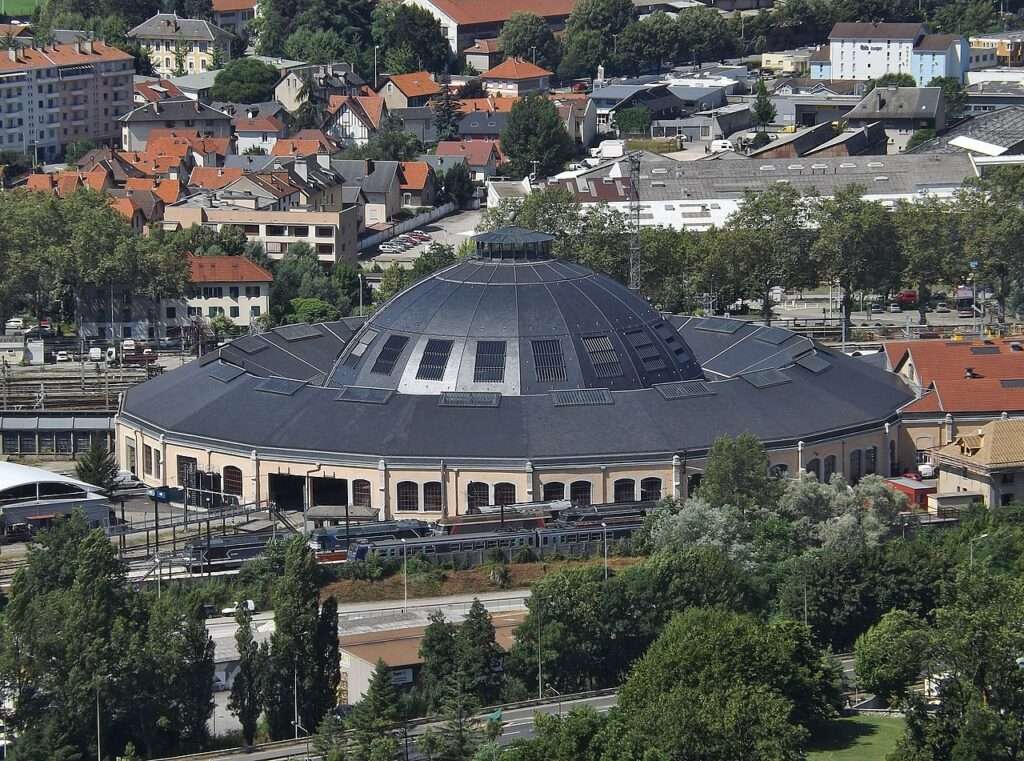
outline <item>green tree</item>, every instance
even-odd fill
[[[924,621],[916,615],[898,610],[894,610],[885,614],[880,621],[857,639],[854,648],[856,673],[859,685],[866,691],[874,693],[887,703],[894,698],[904,698],[910,685],[920,676],[922,657],[928,646]]]
[[[317,298],[300,298],[291,299],[291,308],[290,319],[295,322],[316,323],[336,321],[340,316],[339,310],[332,305]]]
[[[865,92],[869,92],[876,87],[916,87],[916,82],[911,74],[900,72],[891,72],[883,75],[877,79],[869,79],[865,84]]]
[[[513,743],[510,753],[516,761],[577,761],[581,759],[599,759],[604,758],[607,720],[588,705],[581,708],[574,708],[564,715],[536,713],[534,717],[534,737],[529,740],[520,740]]]
[[[347,726],[353,733],[353,744],[357,758],[368,758],[375,742],[389,738],[399,722],[398,701],[392,681],[391,672],[383,661],[378,661],[365,694],[355,706],[347,721]]]
[[[807,210],[798,190],[790,185],[776,185],[761,193],[746,192],[741,207],[728,219],[727,228],[732,234],[737,275],[746,287],[762,301],[762,318],[770,325],[773,315],[774,300],[773,293],[776,288],[791,289],[815,285],[816,280],[810,252],[811,236],[808,230]]]
[[[439,731],[441,748],[438,758],[444,761],[471,761],[476,751],[484,741],[485,733],[482,720],[476,717],[480,704],[474,692],[474,679],[469,670],[461,665],[447,679],[441,713],[443,723]]]
[[[650,127],[651,121],[651,111],[646,106],[638,105],[617,110],[614,115],[614,124],[618,134],[623,136],[628,135],[646,135]]]
[[[72,165],[76,163],[80,158],[90,151],[96,148],[97,144],[93,141],[89,139],[77,141],[71,143],[66,146],[64,154],[64,159],[67,164]]]
[[[444,197],[456,203],[459,208],[465,207],[473,197],[475,189],[468,165],[463,162],[455,164],[445,171],[441,177],[441,185]]]
[[[239,103],[256,103],[273,99],[274,89],[280,78],[278,71],[272,66],[257,59],[243,57],[230,62],[217,73],[212,91],[212,98],[216,100]]]
[[[429,615],[429,623],[420,642],[419,655],[423,663],[419,683],[425,709],[429,712],[437,712],[444,696],[444,686],[456,666],[456,634],[459,627],[445,619],[443,612],[435,611]]]
[[[423,152],[423,145],[414,134],[405,131],[400,122],[393,119],[388,119],[381,128],[364,146],[351,146],[342,153],[342,158],[381,161],[413,161]]]
[[[117,483],[119,471],[119,467],[115,453],[98,443],[94,443],[76,462],[75,470],[78,480],[94,485],[107,494],[111,494]]]
[[[457,669],[464,672],[465,679],[460,682],[460,689],[468,689],[474,700],[481,705],[490,705],[496,702],[501,690],[501,669],[502,657],[501,652],[495,641],[495,631],[489,614],[484,606],[475,598],[464,620],[458,628],[455,639],[457,658]]]
[[[778,490],[769,473],[769,460],[765,447],[755,435],[745,432],[735,437],[723,436],[717,438],[709,451],[704,474],[699,487],[699,496],[713,507],[731,505],[745,512],[773,504]]]
[[[917,285],[919,321],[922,325],[927,323],[927,312],[932,287],[955,278],[962,259],[962,245],[957,217],[951,212],[950,205],[932,197],[913,202],[901,201],[896,207],[894,221],[905,269],[903,275],[904,281]]]
[[[559,172],[576,151],[573,141],[566,130],[554,103],[540,95],[529,95],[516,102],[511,109],[508,121],[501,134],[502,149],[508,157],[513,172],[521,177],[536,171],[538,177],[547,177]]]
[[[230,318],[223,314],[217,314],[209,320],[210,327],[216,336],[231,335],[236,327],[234,321]]]
[[[864,187],[852,185],[838,190],[831,199],[821,199],[813,213],[818,229],[818,235],[812,247],[812,255],[816,261],[819,272],[829,281],[839,284],[844,319],[849,323],[855,291],[888,286],[903,269],[893,217],[881,204],[863,199]]]
[[[553,70],[557,67],[560,57],[560,47],[546,21],[536,14],[529,12],[515,11],[502,27],[500,37],[503,52],[507,57],[528,60],[540,66]]]
[[[333,713],[327,713],[318,727],[313,739],[313,748],[319,757],[326,761],[343,761],[347,758],[348,744],[345,723]]]
[[[260,647],[253,637],[252,626],[252,615],[245,605],[239,606],[236,616],[237,631],[235,637],[239,663],[231,688],[228,708],[237,717],[242,728],[242,736],[246,746],[252,745],[256,734],[257,724],[262,709],[263,699],[264,664]]]
[[[313,64],[326,64],[342,60],[351,60],[353,51],[341,34],[331,28],[321,29],[315,29],[307,27],[302,27],[293,32],[286,40],[284,44],[284,51],[291,59],[306,61]]]
[[[738,46],[735,33],[720,13],[712,8],[693,7],[685,8],[677,14],[676,21],[678,28],[680,50],[686,51],[690,58],[695,63],[720,60],[735,54]]]
[[[394,262],[385,270],[375,294],[376,300],[381,302],[385,301],[395,295],[402,290],[408,285],[409,279],[407,271]]]
[[[754,122],[763,132],[767,126],[773,123],[777,115],[777,111],[769,96],[765,83],[763,79],[759,79],[757,83],[755,100],[753,106]]]
[[[928,142],[936,137],[936,131],[931,128],[920,128],[915,130],[907,144],[906,151],[911,152],[915,148],[924,143]]]
[[[412,55],[418,69],[433,72],[447,72],[451,62],[450,48],[438,19],[420,7],[393,3],[378,3],[372,13],[372,31],[373,41],[387,51],[405,46]]]
[[[945,112],[947,120],[954,120],[962,117],[967,101],[967,93],[962,83],[957,77],[936,77],[928,82],[927,86],[941,88],[945,105]]]
[[[425,277],[456,262],[456,255],[453,246],[436,242],[431,243],[425,251],[418,256],[411,271],[411,280],[416,281]]]
[[[444,85],[440,94],[433,99],[430,104],[434,117],[439,141],[457,139],[460,121],[463,115],[459,101],[453,97],[449,88]]]
[[[609,48],[606,37],[596,30],[583,29],[566,36],[564,43],[564,51],[556,72],[560,79],[565,81],[577,78],[596,76],[597,68],[609,59]]]

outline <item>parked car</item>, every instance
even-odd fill
[[[898,301],[893,301],[889,303],[888,310],[891,313],[898,313],[902,312],[902,304]]]
[[[56,352],[55,361],[59,363],[60,362],[68,362],[72,361],[72,356],[68,351],[64,350],[60,350]]]
[[[943,301],[941,301],[936,304],[935,311],[938,313],[949,313],[950,309],[947,303]]]
[[[711,143],[711,152],[718,152],[735,151],[735,148],[730,140],[713,140]]]
[[[102,348],[97,347],[93,347],[89,349],[88,357],[90,362],[99,362],[103,361],[104,357],[104,353]]]
[[[882,304],[878,303],[872,303],[869,308],[869,312],[872,314],[880,314],[885,313]]]
[[[14,332],[23,331],[25,326],[25,322],[23,318],[19,317],[9,318],[5,323],[5,330],[8,332]]]
[[[123,490],[129,490],[145,488],[145,484],[134,474],[129,471],[120,471],[116,477],[114,489],[118,491]]]
[[[125,354],[129,354],[135,352],[136,348],[136,342],[132,339],[128,338],[123,340],[122,345],[122,352]]]

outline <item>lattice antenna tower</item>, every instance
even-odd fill
[[[641,263],[640,215],[641,209],[639,191],[641,160],[641,154],[638,150],[629,155],[631,188],[630,213],[632,225],[630,240],[629,275],[629,289],[639,292],[641,284]]]

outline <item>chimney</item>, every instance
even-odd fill
[[[8,49],[8,57],[11,62],[18,62],[18,51],[16,47],[12,47]]]
[[[73,50],[76,54],[81,52],[81,47],[80,43],[78,39],[76,39],[72,44],[72,48]]]
[[[82,49],[84,53],[89,54],[93,54],[94,51],[93,46],[93,42],[91,39],[87,39],[82,42]]]

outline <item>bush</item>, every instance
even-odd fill
[[[770,138],[766,132],[757,132],[750,144],[750,149],[757,149],[766,146],[771,142]]]

